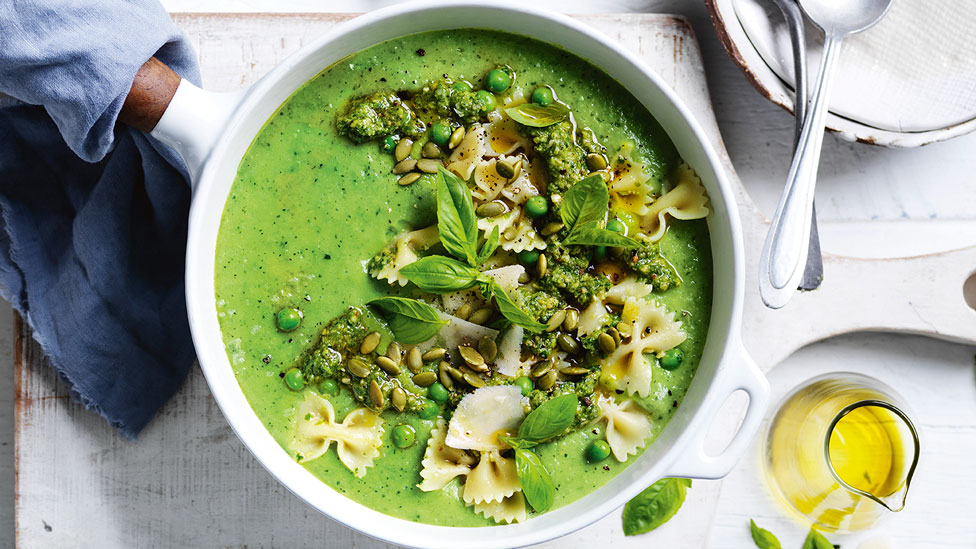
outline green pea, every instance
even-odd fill
[[[593,440],[587,447],[585,451],[585,456],[588,461],[592,463],[596,463],[607,459],[611,453],[611,449],[609,445],[606,441],[597,439],[599,440]]]
[[[498,69],[492,69],[487,73],[486,80],[486,88],[493,93],[501,93],[508,89],[512,83],[511,75],[505,71]]]
[[[396,139],[392,136],[386,136],[381,143],[381,151],[387,153],[393,152],[395,148],[397,143]]]
[[[595,263],[601,262],[605,260],[607,256],[607,246],[596,246],[593,250],[592,257],[592,261]]]
[[[679,348],[673,348],[664,353],[664,354],[659,361],[661,367],[667,370],[674,370],[682,365],[684,358],[684,354]]]
[[[392,432],[392,438],[394,445],[401,449],[407,448],[413,445],[416,440],[416,431],[411,425],[400,424],[395,427]]]
[[[425,399],[425,403],[423,407],[419,412],[419,416],[423,419],[427,419],[427,420],[435,418],[439,413],[440,410],[438,404],[432,400],[428,399]]]
[[[296,368],[291,368],[285,373],[284,380],[286,385],[291,389],[295,391],[301,390],[305,384],[304,377],[302,371]]]
[[[320,385],[320,391],[331,396],[336,396],[339,392],[339,386],[333,379],[328,379],[323,381]]]
[[[476,94],[476,98],[477,102],[481,105],[481,112],[487,112],[493,110],[495,107],[495,99],[493,95],[489,92],[484,90],[479,90]]]
[[[626,234],[626,228],[625,224],[618,219],[614,218],[607,222],[606,229],[610,231],[622,234]]]
[[[453,84],[453,90],[460,92],[470,91],[473,89],[471,84],[465,81],[459,81]]]
[[[525,205],[525,210],[528,215],[533,218],[540,218],[548,213],[548,202],[545,196],[536,196],[529,198]]]
[[[277,326],[280,331],[289,332],[298,328],[302,320],[302,312],[295,308],[285,308],[278,311],[276,319],[277,321]]]
[[[430,127],[430,139],[439,145],[446,145],[450,139],[452,131],[449,126],[441,122],[437,122]]]
[[[540,252],[536,250],[524,250],[518,253],[518,260],[522,265],[526,267],[530,267],[534,265],[538,262],[540,256]]]
[[[521,393],[524,396],[528,396],[534,388],[532,380],[526,376],[521,376],[515,380],[515,384],[520,387]]]
[[[449,398],[449,391],[444,385],[438,382],[434,382],[428,389],[428,395],[430,399],[438,403],[445,403]]]
[[[541,87],[534,90],[531,96],[531,100],[532,102],[541,106],[548,106],[555,100],[551,89],[547,87]]]

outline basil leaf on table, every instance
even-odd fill
[[[575,184],[564,194],[560,207],[560,215],[565,227],[571,231],[577,227],[593,222],[603,222],[608,209],[609,193],[607,186],[601,175],[592,175],[581,180]]]
[[[543,106],[533,103],[526,103],[513,107],[505,109],[506,114],[515,121],[521,124],[532,127],[546,127],[557,123],[568,118],[570,111],[569,107],[562,103],[554,102],[551,105]]]
[[[563,243],[569,245],[582,245],[607,246],[625,248],[637,248],[641,244],[636,240],[618,233],[606,229],[600,228],[598,222],[591,222],[581,226],[578,225],[572,230]]]
[[[451,172],[439,165],[437,177],[437,207],[438,229],[441,241],[447,251],[456,257],[466,261],[472,266],[477,266],[477,252],[478,234],[477,223],[471,193],[464,181]]]
[[[519,439],[535,442],[542,442],[562,434],[572,425],[575,420],[578,404],[578,397],[574,394],[566,394],[548,400],[528,414],[521,424],[518,435]]]
[[[686,489],[692,485],[690,479],[664,478],[654,483],[625,505],[622,518],[624,534],[628,536],[642,534],[655,529],[670,520],[677,512],[685,500]]]
[[[398,297],[382,297],[366,303],[387,312],[386,318],[390,327],[399,342],[407,344],[414,344],[426,341],[438,333],[440,328],[448,322],[440,318],[436,310],[428,304],[413,299]]]
[[[825,538],[822,534],[811,528],[811,529],[803,545],[803,549],[834,549],[834,545]]]
[[[440,294],[467,289],[477,284],[481,273],[476,269],[454,259],[442,256],[427,256],[401,268],[399,272],[425,292]]]
[[[496,225],[488,236],[485,242],[478,253],[475,264],[480,265],[493,255],[499,246],[500,240],[500,234],[499,227]]]
[[[491,296],[493,295],[499,310],[506,319],[530,332],[539,332],[545,329],[546,325],[539,323],[526,313],[518,306],[498,283],[493,280],[490,283]]]
[[[752,538],[758,549],[781,549],[781,544],[777,538],[769,531],[759,527],[754,520],[750,519],[750,530]]]
[[[536,512],[543,512],[550,508],[554,499],[556,488],[547,470],[535,453],[528,449],[518,448],[515,453],[517,475],[520,482],[523,494],[528,502]]]

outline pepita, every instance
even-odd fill
[[[571,309],[567,311],[566,317],[563,323],[563,329],[566,331],[571,332],[575,330],[578,324],[579,314],[575,309]]]
[[[402,138],[398,143],[395,149],[394,154],[396,162],[400,162],[407,158],[410,154],[412,150],[413,141],[407,138]]]
[[[442,164],[437,160],[425,158],[420,160],[416,164],[416,168],[423,172],[434,174],[438,172],[438,168]]]
[[[406,358],[408,369],[413,373],[419,373],[423,365],[422,353],[420,351],[418,347],[412,347],[408,352]]]
[[[407,396],[404,390],[399,387],[393,389],[391,396],[391,400],[394,407],[397,411],[401,412],[405,410]]]
[[[465,135],[465,130],[463,126],[454,130],[449,140],[448,145],[449,148],[452,149],[456,148],[462,141]]]
[[[567,334],[560,334],[557,338],[557,346],[564,351],[571,354],[576,354],[580,352],[581,348],[580,344],[571,336]]]
[[[509,181],[513,180],[519,177],[521,173],[522,169],[522,160],[520,159],[514,163],[513,168],[513,175],[509,179]]]
[[[594,172],[598,171],[605,170],[608,166],[606,158],[602,155],[597,153],[591,153],[586,155],[586,163],[589,169]]]
[[[560,373],[567,376],[580,376],[588,374],[590,371],[589,369],[582,367],[568,367],[561,370]]]
[[[442,384],[449,389],[453,389],[454,381],[450,374],[450,364],[445,361],[441,361],[439,365],[439,379]]]
[[[597,339],[597,343],[600,349],[605,353],[609,354],[616,350],[617,344],[611,335],[607,333],[602,333]]]
[[[629,338],[632,334],[633,327],[632,324],[625,322],[619,322],[615,329],[619,332],[621,338]]]
[[[514,177],[515,171],[514,166],[510,163],[506,161],[502,160],[498,160],[495,164],[495,168],[498,175],[504,179],[508,180]]]
[[[472,307],[467,303],[463,303],[455,312],[455,316],[463,320],[467,320],[470,316],[472,312]]]
[[[503,231],[502,235],[506,241],[513,241],[518,234],[518,230],[514,227],[509,227]]]
[[[427,141],[429,142],[425,143],[422,149],[422,156],[425,158],[439,158],[441,154],[441,149],[437,144],[432,141]]]
[[[385,355],[389,358],[398,366],[401,364],[402,357],[401,356],[402,351],[401,346],[395,341],[390,343],[388,347]]]
[[[553,368],[553,364],[552,360],[547,359],[536,364],[531,368],[530,373],[530,377],[535,378],[539,378],[547,374]]]
[[[486,362],[493,362],[497,356],[497,345],[493,339],[487,336],[483,336],[479,342],[478,349]]]
[[[537,271],[537,275],[540,279],[546,275],[548,268],[548,262],[547,258],[545,254],[540,254],[536,265]]]
[[[375,379],[370,382],[369,389],[370,400],[372,403],[374,408],[380,409],[384,407],[385,399],[383,392],[376,380]]]
[[[614,339],[615,345],[619,346],[621,342],[621,338],[620,334],[616,328],[611,328],[606,332]]]
[[[551,222],[542,227],[541,234],[544,236],[549,236],[558,232],[563,229],[564,225],[560,222]]]
[[[437,381],[437,375],[433,372],[429,371],[425,371],[418,374],[414,375],[412,379],[415,384],[421,387],[428,387]]]
[[[489,320],[493,314],[493,309],[486,307],[478,310],[471,314],[467,321],[477,324],[483,324]]]
[[[506,212],[506,206],[502,202],[496,201],[489,201],[477,207],[476,214],[480,217],[484,218],[495,217]]]
[[[381,334],[374,331],[367,335],[363,340],[360,347],[360,353],[364,355],[370,354],[375,350],[379,343],[381,338]]]
[[[547,374],[536,380],[536,385],[542,390],[547,390],[554,386],[559,374],[554,370],[550,370]]]
[[[380,356],[376,358],[376,363],[379,367],[392,376],[397,376],[400,372],[400,368],[393,360],[386,356]]]
[[[448,363],[445,369],[451,378],[458,382],[463,382],[464,373],[457,369],[452,367]]]
[[[399,186],[407,186],[412,184],[416,182],[421,176],[421,174],[417,172],[411,172],[404,175],[399,178],[397,182]]]
[[[347,368],[350,373],[357,377],[364,378],[369,374],[369,367],[361,360],[357,358],[352,358],[347,361]]]
[[[462,358],[468,366],[477,371],[487,371],[486,363],[484,358],[478,351],[471,347],[467,346],[459,346],[458,350]]]
[[[446,355],[446,349],[440,347],[436,347],[429,350],[422,355],[423,362],[430,362],[435,360],[439,360]]]
[[[519,274],[518,281],[521,284],[525,284],[529,282],[531,278],[529,274],[523,271]]]
[[[552,332],[559,328],[559,327],[565,320],[567,313],[565,309],[558,311],[551,316],[547,323],[546,332]]]
[[[465,373],[464,376],[464,381],[469,385],[475,388],[485,387],[486,385],[485,381],[478,376],[471,373]]]
[[[401,161],[396,164],[393,169],[393,173],[398,175],[405,174],[414,170],[415,167],[417,167],[417,161],[409,157]]]

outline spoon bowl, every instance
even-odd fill
[[[799,0],[800,7],[813,23],[828,33],[843,35],[857,33],[872,27],[885,15],[889,8],[892,0]]]

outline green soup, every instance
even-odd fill
[[[413,89],[448,74],[480,85],[487,70],[505,64],[518,71],[515,86],[528,95],[539,86],[551,86],[572,108],[577,124],[593,129],[597,138],[611,151],[628,142],[654,184],[665,181],[679,161],[672,143],[654,119],[628,92],[593,65],[558,48],[527,38],[483,30],[458,30],[417,34],[379,44],[334,64],[306,83],[284,102],[257,135],[241,163],[223,213],[217,247],[215,280],[219,319],[232,368],[253,410],[289,454],[303,392],[290,390],[281,378],[315,342],[324,324],[350,306],[359,306],[390,291],[390,286],[367,275],[364,263],[399,233],[435,222],[436,193],[431,177],[407,186],[397,186],[392,155],[373,143],[357,144],[336,134],[337,117],[350,98],[391,89]],[[420,465],[433,422],[413,413],[382,412],[386,427],[380,454],[363,478],[357,478],[339,460],[334,449],[303,465],[320,480],[354,500],[386,514],[417,522],[454,526],[482,526],[494,524],[461,502],[458,480],[441,490],[425,492],[418,489]],[[694,375],[702,351],[709,318],[712,291],[710,247],[705,219],[671,222],[659,248],[683,280],[680,285],[652,295],[681,321],[687,338],[681,345],[685,361],[675,369],[664,369],[655,361],[650,395],[639,400],[651,420],[653,441],[677,409]],[[604,437],[605,423],[597,422],[536,449],[557,487],[553,508],[568,504],[601,486],[641,454],[621,463],[613,458],[590,464],[583,455],[590,441]],[[275,313],[286,306],[302,310],[303,319],[298,329],[286,333],[276,329]],[[390,441],[394,425],[407,424],[415,427],[417,444],[402,450]],[[360,405],[345,388],[331,399],[339,419]]]

